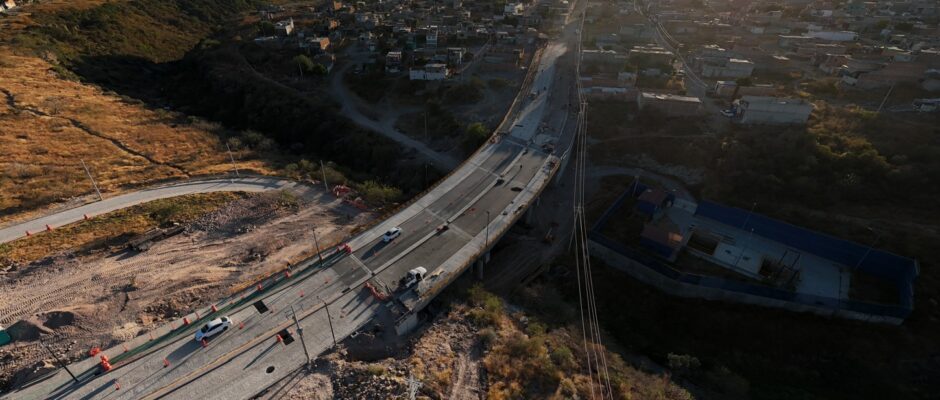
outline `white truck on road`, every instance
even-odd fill
[[[399,283],[402,290],[406,290],[416,285],[423,280],[427,273],[426,268],[422,267],[418,267],[408,271],[408,273],[401,279]]]

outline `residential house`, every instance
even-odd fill
[[[306,49],[311,52],[315,54],[325,52],[329,50],[331,45],[331,41],[328,37],[324,37],[308,37],[303,39],[300,43],[300,47]]]
[[[744,124],[806,124],[814,106],[802,99],[758,96],[745,96],[735,101],[735,121]]]
[[[703,110],[701,100],[697,97],[681,96],[679,95],[639,92],[637,99],[638,106],[641,110],[646,109],[652,109],[669,116],[682,117],[690,117],[702,115]]]
[[[436,63],[430,63],[423,66],[410,69],[409,74],[409,80],[417,80],[438,81],[443,80],[449,77],[449,71],[447,68],[446,64]]]
[[[714,88],[714,94],[719,97],[726,98],[730,98],[735,95],[735,91],[737,91],[737,96],[773,96],[777,91],[775,86],[770,84],[758,84],[747,86],[743,86],[739,87],[735,81],[726,81],[718,80]]]
[[[623,70],[627,63],[627,57],[613,50],[582,50],[582,65],[585,70],[590,71],[603,71],[618,72]]]
[[[464,57],[467,53],[467,49],[462,47],[451,47],[447,49],[447,55],[446,60],[449,65],[454,66],[458,66],[463,64]]]
[[[723,62],[707,62],[703,63],[701,70],[702,77],[709,78],[739,78],[750,77],[753,72],[755,64],[749,60],[730,58]]]
[[[811,31],[807,32],[806,36],[810,37],[830,41],[843,42],[858,41],[858,33],[850,31]]]
[[[278,21],[275,25],[275,31],[276,35],[281,36],[291,36],[294,32],[295,27],[294,22],[292,18],[286,20]]]
[[[524,10],[524,5],[521,3],[510,2],[510,3],[505,4],[503,14],[508,17],[513,16],[519,16],[523,14]]]
[[[401,51],[390,51],[386,54],[385,63],[385,71],[388,73],[397,73],[402,71],[403,60],[403,56]]]
[[[890,62],[885,67],[878,70],[865,73],[861,73],[857,75],[854,85],[859,88],[864,89],[886,88],[901,83],[905,83],[916,84],[924,79],[927,68],[924,63],[914,62]]]

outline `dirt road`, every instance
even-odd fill
[[[373,120],[359,112],[356,98],[343,83],[343,77],[352,64],[347,64],[331,75],[330,86],[331,91],[342,106],[342,114],[350,119],[358,125],[374,131],[395,141],[403,146],[414,149],[437,166],[448,171],[458,167],[459,160],[447,154],[436,152],[420,141],[411,138],[395,129],[394,122],[397,118],[387,118],[385,122]]]

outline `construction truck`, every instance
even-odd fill
[[[402,290],[406,290],[416,285],[423,280],[427,273],[426,268],[422,267],[418,267],[413,269],[412,269],[399,281],[399,285]]]

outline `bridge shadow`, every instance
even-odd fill
[[[269,353],[276,347],[280,345],[280,343],[276,342],[272,344],[266,349],[243,368],[243,370],[246,370],[266,356]]]
[[[380,240],[370,248],[362,255],[361,260],[365,260],[373,256],[380,251],[392,243],[393,242],[387,242]]]
[[[194,353],[201,345],[193,340],[191,340],[180,346],[167,356],[166,355],[167,360],[174,364],[178,362],[183,360]]]
[[[117,379],[111,379],[107,384],[103,384],[93,391],[80,398],[82,400],[89,400],[95,398],[104,391],[113,388],[117,382]]]

